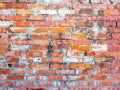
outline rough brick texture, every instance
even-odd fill
[[[0,90],[120,90],[120,0],[0,0]]]

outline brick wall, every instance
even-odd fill
[[[0,0],[0,90],[120,90],[120,0]]]

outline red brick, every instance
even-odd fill
[[[5,19],[8,20],[26,20],[26,16],[21,16],[17,15],[19,16],[6,16]]]
[[[43,52],[34,52],[30,51],[32,52],[27,52],[27,56],[29,56],[34,57],[43,56]]]
[[[79,44],[83,45],[88,44],[88,45],[93,43],[93,40],[74,40],[74,44]]]
[[[26,70],[20,70],[19,69],[18,74],[35,74],[35,71],[33,70],[28,69]]]
[[[30,35],[32,37],[30,38],[37,39],[49,39],[50,38],[49,34],[34,34]]]
[[[0,0],[0,2],[15,2],[17,0]]]
[[[47,50],[47,46],[39,46],[35,45],[37,46],[32,46],[31,45],[30,50]]]
[[[12,44],[18,44],[25,45],[30,44],[30,41],[28,40],[14,40],[13,39]]]
[[[37,74],[45,74],[43,75],[48,74],[55,74],[55,70],[37,70]]]
[[[101,83],[100,81],[98,85],[101,86],[112,86],[116,85],[116,82],[112,81],[102,81]]]
[[[62,62],[62,58],[42,58],[42,62],[47,62],[45,63],[50,62],[57,62],[55,63],[59,62],[58,63]]]
[[[48,76],[48,80],[66,80],[66,77],[64,76]]]
[[[51,87],[55,86],[55,83],[53,82],[38,82],[38,86],[46,86],[46,87],[50,86]]]
[[[0,73],[1,74],[15,74],[15,71],[13,70],[4,69],[2,70],[1,68]]]
[[[10,80],[24,80],[24,76],[7,76],[7,79]]]
[[[81,86],[95,86],[95,83],[93,82],[88,81],[90,82],[85,82],[81,81],[83,82],[78,82],[78,85]]]
[[[112,34],[112,37],[115,39],[119,39],[120,38],[120,34],[116,33],[117,34]]]
[[[48,90],[45,88],[30,88],[27,90]]]
[[[59,74],[57,75],[62,74],[75,74],[74,70],[56,70],[56,74]]]
[[[66,27],[73,27],[74,25],[74,23],[70,22],[55,22],[55,26]]]
[[[9,82],[0,82],[0,86],[2,87],[3,86],[10,86],[8,87],[12,86],[15,86],[15,82],[11,82],[7,81]]]
[[[25,86],[29,87],[32,86],[32,87],[36,86],[36,83],[34,82],[18,82],[18,86],[22,86],[20,87]]]
[[[54,64],[50,64],[50,68],[67,68],[70,67],[66,64],[63,64],[55,63]]]
[[[7,4],[6,8],[7,7],[8,8],[12,8],[17,9],[26,8],[26,4]]]
[[[54,23],[52,22],[34,22],[34,26],[40,26],[47,27],[54,26]]]
[[[2,33],[1,35],[0,33],[0,38],[4,39],[8,39],[9,37],[9,35],[4,33]]]
[[[88,27],[93,25],[92,24],[88,22],[78,22],[77,21],[76,26],[84,27]]]
[[[7,62],[19,62],[19,58],[12,57],[14,58],[9,58],[8,57]]]
[[[0,45],[3,44],[10,44],[10,40],[0,40]]]
[[[77,74],[92,74],[93,72],[93,70],[89,70],[88,68],[88,70],[86,69],[84,70],[77,70]]]
[[[35,64],[30,64],[30,68],[48,68],[48,64],[44,64],[34,63]]]
[[[49,40],[33,40],[32,39],[31,44],[44,45],[48,45],[49,44]]]
[[[8,90],[26,90],[26,88],[8,88]]]
[[[30,15],[28,18],[28,20],[44,20],[44,16],[38,16]]]

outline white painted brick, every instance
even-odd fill
[[[8,21],[0,21],[0,27],[10,27],[11,24],[12,26],[12,22]]]
[[[12,40],[17,39],[26,39],[26,35],[21,33],[17,34],[11,37]]]
[[[9,15],[16,15],[16,10],[12,9],[2,9],[4,10],[0,10],[0,15],[6,15],[4,16]]]
[[[24,51],[29,49],[29,45],[11,45],[13,51],[18,50],[19,50],[22,51],[20,50]]]
[[[70,10],[66,8],[63,8],[58,10],[58,14],[63,15],[69,14],[73,14],[73,11]]]
[[[103,51],[103,52],[108,50],[108,48],[107,44],[100,45],[94,44],[96,45],[92,45],[92,51],[97,51],[99,52]]]
[[[63,60],[63,62],[69,63],[72,62],[82,62],[82,59],[81,58],[71,57],[64,57]]]
[[[41,10],[40,9],[39,14],[57,14],[57,11],[55,10]]]

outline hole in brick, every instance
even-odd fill
[[[12,65],[13,64],[8,64],[8,67],[11,67]]]

